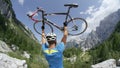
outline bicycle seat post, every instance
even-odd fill
[[[68,7],[68,12],[67,13],[69,14],[71,8],[77,8],[78,6],[78,4],[66,4],[63,6]]]
[[[67,12],[66,19],[65,17],[65,22],[66,24],[70,11],[71,8],[73,8],[69,6]]]
[[[69,15],[71,7],[72,8],[77,8],[78,6],[78,4],[64,4],[65,7],[68,7],[67,16],[66,14],[65,22],[67,22],[67,19]]]

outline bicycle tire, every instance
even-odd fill
[[[37,30],[36,25],[39,23],[43,24],[41,23],[43,22],[36,22],[38,23],[34,23],[33,26],[34,30],[39,34],[42,35],[42,33],[41,32]],[[53,28],[50,24],[46,23],[45,22],[45,27],[47,25],[51,28],[49,30],[52,34],[53,32]],[[40,28],[41,30],[41,26],[39,26]],[[46,30],[46,27],[45,28]],[[47,30],[48,30],[48,29],[47,28]]]
[[[68,34],[72,36],[76,36],[76,35],[79,35],[85,32],[88,26],[88,25],[85,19],[82,18],[73,18],[73,19],[68,20]],[[73,32],[70,32],[70,29],[74,26],[75,26],[75,25],[78,26],[78,29],[79,27],[83,27],[82,25],[84,24],[84,27],[83,30],[80,29],[81,31],[78,31],[78,30],[74,31],[74,33]],[[73,21],[81,21],[81,22],[78,22],[78,24]],[[78,24],[81,24],[81,25],[78,25]],[[81,22],[82,22],[82,23]],[[71,24],[71,25],[70,25]]]

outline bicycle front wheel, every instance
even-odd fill
[[[85,32],[88,26],[88,25],[85,19],[81,18],[74,18],[68,21],[68,34],[74,36],[79,35]]]
[[[34,29],[38,34],[42,35],[42,29],[41,31],[42,22],[37,22],[39,23],[34,23],[33,25]],[[47,23],[45,23],[45,24],[44,28],[45,26],[44,32],[45,30],[45,34],[48,33],[52,33],[53,31],[53,29],[51,25]]]

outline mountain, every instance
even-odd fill
[[[100,21],[100,25],[96,28],[96,31],[92,31],[87,37],[84,42],[83,42],[80,44],[79,45],[83,50],[86,49],[84,50],[90,49],[97,46],[97,44],[100,44],[101,43],[109,37],[114,30],[116,25],[118,22],[119,20],[120,22],[120,8],[119,10],[111,14],[104,18],[104,20]]]
[[[97,28],[96,26],[96,31],[90,31],[92,32],[88,34],[87,37],[86,36],[83,40],[82,36],[76,38],[68,41],[67,43],[67,47],[75,47],[73,46],[77,47],[75,46],[82,48],[83,50],[87,50],[97,46],[97,44],[100,44],[101,43],[109,37],[114,30],[116,25],[118,22],[119,20],[120,22],[120,8],[119,10],[111,14],[106,17],[101,21],[100,20],[100,24]]]
[[[10,0],[0,0],[0,14],[4,16],[6,18],[11,22],[15,21],[14,22],[17,26],[18,27],[28,36],[33,39],[37,41],[38,41],[34,35],[29,28],[26,27],[28,26],[26,26],[17,19],[16,18],[16,17],[12,8],[12,4],[11,4]],[[15,25],[12,23],[10,24],[11,28],[11,29],[16,30]],[[5,23],[6,25],[9,23]]]
[[[20,68],[18,67],[22,68],[26,68],[26,66],[24,67],[20,67],[25,65],[21,61],[24,60],[28,67],[29,68],[47,68],[47,63],[45,63],[46,61],[41,54],[42,50],[41,52],[41,47],[38,41],[34,35],[29,28],[26,27],[28,26],[26,26],[21,22],[17,19],[13,9],[12,10],[12,5],[11,0],[0,0],[0,41],[3,41],[1,42],[0,43],[0,67],[4,68]],[[31,56],[28,58],[24,57],[24,52],[28,53]],[[21,64],[23,65],[18,65]],[[18,64],[16,64],[17,62]],[[17,65],[17,67],[15,66]],[[4,57],[5,56],[7,57]],[[15,59],[17,60],[14,60]],[[5,66],[7,67],[4,67]]]
[[[22,48],[22,45],[23,45],[23,46],[27,44],[31,45],[34,44],[34,41],[35,41],[35,43],[38,43],[38,41],[34,35],[29,28],[27,28],[27,26],[26,26],[16,18],[16,16],[12,8],[12,5],[11,3],[10,0],[0,0],[0,20],[1,22],[0,22],[0,40],[2,40],[9,44],[9,45],[12,45],[13,44],[17,45],[18,46]],[[26,43],[23,45],[23,43]],[[31,41],[33,41],[31,42]],[[22,44],[22,45],[21,44]]]
[[[78,36],[70,36],[72,37],[69,36],[67,40],[66,47],[67,48],[76,47],[80,48],[82,46],[80,46],[85,40],[87,36],[88,35],[82,35]]]
[[[84,41],[78,37],[75,37],[75,39],[69,38],[71,39],[67,42],[66,47],[66,48],[77,47],[78,47],[81,41]]]
[[[114,31],[112,33],[108,39],[107,39],[103,42],[97,47],[94,48],[90,50],[91,57],[94,57],[92,58],[93,64],[100,63],[101,61],[105,61],[105,60],[113,58],[114,60],[115,58],[116,63],[115,61],[116,65],[119,65],[120,53],[120,20],[115,27]]]

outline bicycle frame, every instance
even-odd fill
[[[66,15],[66,18],[65,21],[63,23],[65,22],[66,24],[68,20],[68,18],[72,19],[72,17],[69,14],[67,15],[67,13],[50,13],[50,14],[47,14],[47,17],[48,15]],[[59,30],[63,31],[63,27],[60,27],[56,24],[52,22],[44,17],[44,21],[45,23],[48,22],[48,24],[51,24],[53,26],[59,29]],[[67,16],[68,16],[68,17]]]
[[[45,13],[45,11],[38,8],[38,9],[34,14],[35,16],[35,13],[41,12],[42,14],[42,20],[38,21],[40,20],[36,20],[32,17],[30,17],[33,21],[40,22],[42,22],[42,26],[46,25],[44,24],[46,23],[55,27],[62,31],[63,31],[63,27],[60,27],[56,24],[47,19],[46,16],[57,15],[66,15],[65,20],[63,23],[67,23],[69,17],[69,19],[71,19],[73,18],[69,15],[71,7],[68,7],[68,11],[64,13]]]
[[[35,27],[37,27],[35,25],[37,24],[35,23],[42,22],[41,24],[43,24],[40,26],[45,26],[46,23],[51,29],[51,32],[53,32],[53,27],[51,26],[53,26],[62,31],[64,30],[62,26],[61,27],[56,24],[53,22],[47,19],[47,16],[56,15],[65,15],[65,21],[64,19],[63,23],[68,24],[71,22],[72,23],[74,24],[70,26],[69,24],[69,36],[70,35],[72,35],[73,36],[82,34],[84,31],[85,33],[85,31],[87,28],[87,23],[85,19],[77,17],[76,18],[72,18],[69,13],[70,13],[70,9],[72,8],[76,8],[79,6],[76,4],[64,4],[65,7],[69,7],[68,8],[67,12],[61,13],[47,13],[41,8],[37,8],[37,10],[31,15],[27,14],[29,18],[30,18],[35,22],[33,26],[36,32],[40,34],[41,34],[41,33],[37,31]],[[37,20],[38,19],[36,19],[32,17],[36,15],[35,14],[39,13],[37,14],[42,13],[42,18]],[[78,30],[78,27],[82,27],[80,26],[81,24],[82,25],[83,22],[85,26],[84,27],[82,31],[81,28]],[[79,23],[77,24],[76,22],[77,21],[81,22]],[[72,32],[75,31],[77,32]],[[78,24],[79,24],[80,24],[79,26]]]

